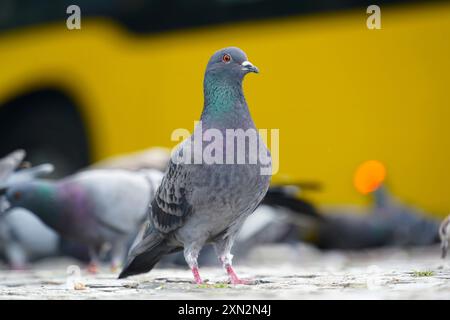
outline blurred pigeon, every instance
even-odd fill
[[[442,222],[439,229],[439,233],[441,241],[442,253],[442,259],[445,259],[448,249],[450,238],[450,216],[449,214]]]
[[[311,230],[323,221],[323,217],[312,203],[296,196],[300,190],[299,185],[271,185],[260,205],[255,211],[245,222],[236,239],[237,248],[235,255],[238,257],[244,257],[255,247],[263,244],[284,243],[295,243],[309,236]]]
[[[21,169],[15,172],[11,175],[9,177],[3,185],[12,185],[26,182],[41,177],[48,175],[54,172],[54,165],[46,163],[32,167]]]
[[[174,153],[163,180],[151,205],[148,227],[142,240],[130,252],[127,263],[119,278],[150,271],[164,255],[183,249],[186,261],[192,271],[196,283],[203,283],[199,274],[197,259],[200,251],[206,243],[213,243],[217,254],[228,274],[232,284],[246,283],[237,277],[231,265],[232,256],[230,251],[236,236],[244,221],[255,209],[263,198],[269,186],[270,175],[261,175],[262,162],[258,160],[255,164],[249,164],[249,148],[245,148],[245,164],[236,164],[236,153],[234,164],[219,164],[213,163],[189,164],[178,159],[194,154],[193,159],[203,158],[196,145],[205,141],[195,141],[197,135],[203,137],[206,130],[213,129],[224,137],[226,129],[240,129],[253,131],[261,152],[267,156],[268,152],[257,132],[246,103],[242,88],[242,81],[245,75],[250,72],[258,73],[258,69],[249,62],[244,52],[238,48],[230,47],[216,52],[211,58],[207,66],[204,81],[204,107],[201,117],[201,124],[196,127],[192,136],[184,141]],[[224,145],[223,155],[229,158]],[[208,145],[204,143],[202,150]]]
[[[91,259],[90,270],[94,272],[99,261],[99,256],[109,245],[112,252],[112,268],[117,267],[125,257],[127,241],[136,233],[145,219],[148,206],[163,176],[161,172],[154,170],[150,170],[139,172],[133,172],[122,170],[99,170],[84,171],[57,181],[44,180],[40,179],[8,186],[6,196],[12,207],[21,207],[30,210],[46,224],[55,230],[62,236],[86,244],[89,248]]]
[[[384,184],[372,193],[373,195],[374,206],[372,210],[374,217],[380,225],[390,226],[391,236],[388,240],[391,245],[427,245],[435,243],[439,238],[438,232],[439,228],[439,222],[417,207],[405,204],[394,198],[387,186]]]
[[[12,185],[22,183],[47,175],[51,174],[54,170],[54,166],[50,164],[44,164],[34,167],[27,167],[18,171],[13,172],[7,179],[0,184],[0,189],[6,189],[8,185]],[[9,208],[9,204],[7,200],[6,200],[4,196],[0,196],[0,213],[4,212]]]
[[[20,164],[23,160],[25,156],[25,151],[23,150],[17,150],[13,152],[4,157],[5,158],[0,159],[0,181],[4,181],[18,168]]]
[[[9,204],[7,200],[2,197],[2,211],[6,211],[0,217],[0,251],[13,269],[24,269],[28,261],[33,259],[50,255],[56,254],[59,241],[57,234],[46,226],[35,216],[27,210],[20,208],[8,210]],[[26,154],[22,149],[14,152],[9,160],[9,174],[3,177],[2,186],[27,182],[39,177],[53,172],[53,166],[49,164],[45,164],[34,167],[29,167],[28,162],[26,166],[20,163]],[[18,171],[12,172],[15,168],[25,168]]]
[[[41,222],[34,214],[27,210],[22,208],[13,208],[0,217],[0,252],[6,259],[12,269],[25,269],[28,263],[37,259],[57,255],[59,252],[59,235]]]
[[[319,248],[326,249],[359,249],[386,246],[418,246],[434,244],[439,240],[438,232],[439,224],[434,218],[427,217],[425,213],[413,207],[401,203],[392,196],[386,186],[384,184],[371,194],[373,198],[373,205],[368,214],[359,215],[357,214],[349,214],[349,209],[340,210],[345,212],[341,213],[336,210],[326,215],[316,231],[315,243]]]
[[[19,166],[25,157],[26,154],[24,150],[17,150],[0,159],[0,189],[2,186]],[[0,195],[0,213],[4,212],[8,207],[8,205],[4,197]]]

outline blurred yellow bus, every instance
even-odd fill
[[[396,195],[423,208],[443,215],[450,210],[450,141],[450,94],[450,3],[425,1],[409,4],[398,1],[378,1],[381,8],[381,30],[369,30],[366,25],[366,2],[360,1],[224,0],[200,1],[78,1],[81,11],[81,30],[68,30],[66,25],[68,1],[17,1],[3,0],[0,5],[0,153],[4,154],[17,147],[26,148],[34,162],[55,161],[61,174],[71,172],[92,162],[113,155],[156,146],[174,146],[169,134],[176,128],[192,128],[202,109],[202,77],[208,57],[219,48],[232,45],[242,47],[261,71],[260,75],[248,77],[245,82],[246,96],[258,128],[280,128],[280,169],[274,181],[303,180],[321,182],[323,191],[305,194],[322,205],[364,204],[366,200],[353,186],[353,172],[362,161],[374,159],[383,162],[388,170],[387,181]]]

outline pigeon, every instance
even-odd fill
[[[8,185],[12,185],[26,182],[52,173],[54,169],[53,165],[49,164],[43,164],[35,167],[31,167],[24,169],[19,170],[12,173],[4,181],[0,183],[0,193],[2,193],[2,190],[6,190]],[[4,196],[0,195],[0,215],[6,212],[9,207],[9,203]]]
[[[100,256],[108,247],[112,254],[111,269],[117,268],[125,258],[129,240],[138,232],[140,227],[145,220],[148,206],[163,176],[162,172],[154,170],[145,170],[138,172],[119,170],[96,169],[84,171],[56,181],[37,179],[7,186],[5,195],[11,206],[24,208],[32,212],[47,225],[59,233],[62,237],[87,245],[89,249],[90,258],[89,271],[96,272],[100,261]]]
[[[271,178],[270,154],[256,130],[243,93],[242,82],[245,75],[251,72],[258,73],[258,69],[248,61],[246,54],[240,48],[229,47],[215,52],[208,62],[204,78],[204,106],[200,121],[196,126],[192,135],[181,143],[173,153],[163,179],[151,204],[147,228],[141,240],[130,251],[126,264],[118,278],[122,278],[150,271],[161,258],[170,253],[182,250],[186,261],[193,274],[195,283],[199,284],[203,282],[200,276],[197,259],[203,245],[210,243],[214,246],[217,255],[227,273],[232,284],[250,284],[250,281],[238,278],[233,268],[231,249],[237,234],[246,218],[254,211],[266,194]],[[218,162],[196,161],[204,155],[198,147],[198,143],[204,148],[207,144],[203,138],[201,143],[195,137],[203,136],[208,132],[220,133],[223,138],[228,130],[254,130],[260,153],[269,158],[269,164],[259,158],[254,164],[247,161],[254,155],[250,153],[250,148],[245,148],[242,154],[234,154],[235,149],[227,151],[228,139],[217,153],[235,161],[220,163],[220,156]],[[267,165],[270,170],[270,174],[262,174],[261,169]],[[237,156],[245,156],[243,163],[236,162]]]
[[[433,244],[439,241],[439,221],[426,212],[417,207],[406,204],[395,198],[390,191],[387,185],[383,184],[376,190],[372,193],[374,201],[373,214],[379,226],[383,225],[389,225],[391,230],[391,238],[388,240],[390,245],[420,246]]]
[[[439,233],[438,235],[439,223],[434,218],[427,216],[427,214],[416,208],[402,203],[393,197],[386,185],[383,185],[370,194],[373,199],[373,207],[369,210],[368,214],[363,215],[357,214],[348,214],[351,209],[343,208],[342,212],[336,209],[324,216],[325,218],[316,230],[315,243],[320,249],[344,249],[349,250],[388,246],[422,246],[434,244],[439,241]]]
[[[450,216],[449,214],[442,222],[439,228],[439,235],[441,240],[442,256],[441,254],[442,259],[445,259],[447,254],[450,238]]]
[[[27,210],[20,208],[8,209],[10,205],[6,199],[2,196],[1,204],[0,227],[0,251],[6,259],[12,269],[25,269],[28,261],[37,258],[56,254],[59,241],[59,238],[56,233],[46,226],[35,216]],[[3,176],[2,186],[15,184],[24,183],[45,175],[52,173],[54,168],[51,164],[44,164],[34,167],[29,167],[15,171],[11,171],[23,167],[25,154],[24,150],[18,150],[5,158],[9,160],[9,165],[8,174]]]

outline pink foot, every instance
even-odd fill
[[[98,269],[98,265],[94,263],[90,263],[87,268],[88,273],[93,274],[97,274],[99,270]]]
[[[231,265],[227,265],[229,266],[226,266],[226,270],[229,276],[231,284],[235,285],[238,284],[242,284],[247,285],[254,284],[255,282],[254,280],[240,279],[236,274],[234,271],[234,270]]]
[[[199,273],[199,269],[197,267],[193,267],[192,269],[193,277],[194,275],[194,280],[196,284],[202,284],[203,282],[201,278]]]

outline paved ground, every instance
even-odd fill
[[[148,274],[123,280],[116,280],[116,275],[105,269],[98,275],[88,275],[83,269],[77,277],[77,266],[67,267],[75,262],[61,259],[48,260],[35,265],[31,271],[18,272],[0,271],[0,299],[253,299],[257,298],[266,299],[450,299],[450,260],[444,264],[439,257],[440,252],[438,247],[409,250],[390,249],[374,250],[362,253],[321,252],[306,246],[291,247],[285,246],[271,246],[255,250],[245,264],[237,265],[237,270],[245,277],[250,277],[260,280],[260,284],[247,286],[232,286],[225,283],[225,278],[220,268],[203,268],[202,274],[209,284],[199,286],[191,283],[191,273],[184,269],[156,269]]]

